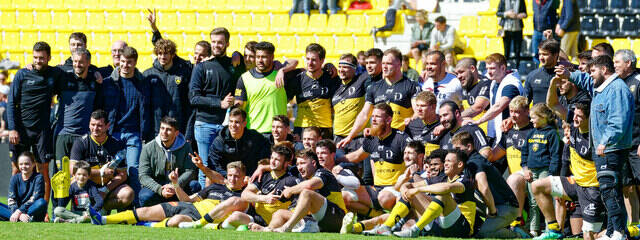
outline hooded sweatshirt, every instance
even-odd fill
[[[156,137],[155,140],[144,145],[141,154],[140,159],[139,176],[141,185],[159,194],[162,194],[162,185],[170,183],[169,173],[177,168],[179,172],[178,184],[183,188],[187,187],[190,181],[195,179],[197,175],[197,168],[192,162],[188,154],[192,152],[190,144],[186,144],[184,136],[181,133],[177,135],[175,140],[171,147],[165,149],[159,136]]]

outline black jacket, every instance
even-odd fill
[[[189,94],[191,106],[196,110],[196,120],[213,124],[222,124],[225,118],[226,110],[221,108],[221,101],[229,94],[233,95],[235,90],[237,81],[242,73],[247,70],[243,63],[235,67],[232,64],[231,58],[227,56],[223,56],[197,64],[194,68],[191,76],[191,80],[189,86]]]
[[[268,140],[260,133],[254,130],[245,128],[243,135],[240,139],[236,140],[230,134],[228,127],[225,127],[214,140],[209,150],[209,154],[208,158],[210,168],[215,171],[225,176],[227,175],[226,168],[227,164],[234,161],[240,161],[246,166],[246,175],[251,176],[257,167],[260,160],[269,157],[271,153]]]
[[[143,75],[151,85],[151,95],[153,96],[151,103],[153,114],[153,119],[155,132],[157,133],[159,129],[161,119],[165,116],[169,116],[175,118],[178,122],[180,132],[185,133],[187,124],[192,110],[191,109],[189,98],[189,84],[192,70],[189,62],[177,56],[173,60],[173,64],[170,69],[165,70],[159,62],[155,60],[152,67],[144,71]]]

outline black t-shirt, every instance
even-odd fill
[[[293,176],[287,171],[285,174],[279,177],[275,177],[275,175],[272,171],[268,174],[264,174],[260,180],[257,180],[252,183],[254,185],[259,189],[259,193],[263,195],[267,195],[273,192],[274,195],[280,195],[285,188],[286,187],[291,187],[296,185],[299,183],[299,179]],[[280,202],[290,201],[292,199],[287,199],[281,198]]]
[[[428,156],[433,151],[440,148],[440,140],[443,134],[439,136],[434,135],[433,130],[441,123],[437,119],[431,123],[425,123],[421,118],[417,118],[409,122],[404,131],[413,141],[418,141],[422,142],[425,146],[425,156]]]
[[[89,163],[91,167],[106,164],[106,163],[115,159],[117,154],[126,147],[125,143],[110,136],[108,136],[106,141],[101,144],[96,142],[90,135],[86,134],[80,138],[76,139],[72,147],[70,157],[71,160],[83,160]],[[120,168],[126,167],[126,161],[124,160],[117,166]]]
[[[481,98],[485,98],[488,102],[490,98],[490,91],[491,81],[483,78],[484,79],[479,79],[477,83],[472,86],[469,90],[463,88],[462,94],[463,98],[468,104],[470,106],[474,105],[476,101],[476,99]],[[489,106],[487,106],[488,110]]]
[[[380,103],[388,103],[394,112],[393,119],[391,126],[397,129],[404,130],[404,119],[411,117],[413,114],[411,100],[417,93],[421,92],[421,87],[415,82],[403,77],[404,78],[392,84],[385,80],[378,81],[369,86],[365,95],[365,101],[373,105]]]
[[[488,142],[483,130],[476,125],[465,125],[457,129],[452,130],[444,134],[443,135],[440,142],[441,149],[448,150],[453,149],[453,146],[451,142],[451,138],[457,133],[462,132],[468,132],[473,137],[474,145],[475,150],[479,151],[485,148],[489,148]]]
[[[479,173],[484,172],[486,175],[489,187],[494,199],[495,206],[502,205],[509,205],[515,207],[519,206],[515,195],[507,183],[497,169],[488,162],[487,159],[482,156],[477,152],[474,152],[470,155],[466,168],[471,175],[471,176],[475,178],[475,175]]]
[[[232,197],[240,197],[243,190],[244,189],[237,190],[233,190],[229,188],[225,185],[214,183],[199,192],[198,191],[198,196],[203,199],[207,199],[223,201],[228,199]]]
[[[407,135],[400,131],[392,129],[390,134],[386,137],[382,139],[375,137],[368,137],[364,139],[362,149],[366,152],[370,154],[370,158],[373,162],[375,171],[374,176],[374,185],[379,186],[387,186],[395,184],[399,176],[404,173],[405,167],[403,157],[405,147],[410,139]]]

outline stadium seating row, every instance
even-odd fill
[[[580,8],[580,12],[582,15],[591,14],[636,14],[640,13],[640,0],[578,0],[578,5]]]
[[[585,16],[581,18],[581,34],[592,37],[640,37],[640,33],[638,30],[640,24],[638,23],[639,19],[637,15],[625,16],[618,15],[620,16],[605,16],[601,17],[595,16]]]

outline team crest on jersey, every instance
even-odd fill
[[[534,152],[537,152],[539,148],[539,146],[536,142],[536,144],[533,144],[532,149]]]
[[[181,78],[180,76],[176,76],[175,78],[175,82],[178,86],[180,84],[182,79]]]
[[[633,93],[635,93],[636,89],[636,85],[632,85],[631,87],[630,85],[630,91]]]

